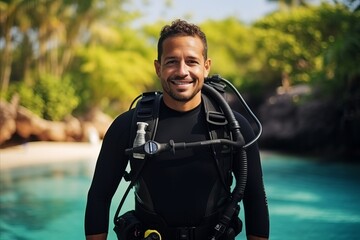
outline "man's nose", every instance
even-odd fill
[[[189,73],[189,67],[186,63],[185,61],[180,61],[179,63],[178,70],[178,74],[181,76],[187,76]]]

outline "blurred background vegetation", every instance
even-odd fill
[[[127,109],[132,99],[142,92],[159,88],[158,81],[153,69],[153,61],[156,57],[156,44],[160,29],[166,22],[158,22],[137,27],[132,24],[142,13],[125,11],[124,4],[131,4],[131,0],[0,0],[0,61],[1,99],[9,100],[17,93],[20,97],[21,104],[43,118],[50,120],[61,120],[70,115],[82,115],[95,108],[100,109],[113,117]],[[297,99],[297,104],[314,99],[321,99],[334,102],[334,106],[343,116],[337,121],[346,121],[359,117],[360,87],[360,20],[359,1],[343,0],[313,6],[304,1],[280,1],[278,10],[250,24],[246,24],[233,17],[221,20],[208,20],[199,24],[207,35],[209,46],[209,55],[213,60],[212,74],[218,73],[229,80],[242,92],[254,107],[258,106],[277,91],[280,87],[285,90],[294,86],[306,85],[313,90],[303,99]],[[359,131],[359,123],[355,123],[355,130]]]

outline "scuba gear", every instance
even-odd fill
[[[185,143],[176,143],[172,140],[168,143],[158,143],[153,140],[155,135],[158,115],[158,108],[156,104],[160,101],[161,94],[157,92],[153,93],[154,97],[149,93],[142,95],[142,99],[138,102],[134,115],[134,119],[138,122],[145,119],[149,126],[146,132],[146,139],[151,139],[144,144],[126,150],[126,154],[130,155],[134,154],[144,154],[148,157],[156,154],[160,154],[163,151],[171,151],[175,154],[176,149],[192,148],[205,146],[226,145],[231,149],[234,148],[232,152],[238,155],[237,159],[241,159],[241,163],[239,168],[234,174],[236,180],[236,184],[231,194],[230,200],[216,224],[210,239],[220,239],[222,236],[231,234],[229,226],[232,220],[237,217],[239,211],[239,207],[238,203],[242,200],[246,184],[247,174],[247,159],[245,149],[256,141],[261,133],[261,125],[241,97],[240,101],[255,120],[259,127],[259,133],[256,138],[246,144],[240,131],[240,127],[233,113],[232,109],[225,100],[223,95],[228,92],[220,91],[226,88],[230,83],[218,76],[216,76],[206,79],[203,89],[205,105],[210,105],[218,104],[221,112],[215,111],[210,107],[206,113],[206,119],[210,124],[221,125],[228,128],[230,133],[228,138],[221,138],[224,134],[224,129],[222,134],[218,131],[213,134],[218,137],[206,141]],[[133,157],[131,163],[132,172],[126,178],[131,180],[129,187],[120,203],[116,213],[114,221],[116,222],[117,217],[130,188],[134,185],[141,171],[145,161],[137,161]],[[223,182],[229,182],[224,179],[224,170],[220,169],[219,173],[223,173]],[[235,88],[230,84],[235,91],[237,92]],[[207,97],[213,100],[206,100]],[[230,169],[232,164],[228,164]]]
[[[258,128],[258,133],[255,135],[257,136],[242,147],[245,149],[252,145],[258,140],[262,133],[262,126],[259,120],[249,107],[244,99],[234,86],[227,80],[223,78],[218,75],[214,75],[206,79],[205,83],[217,90],[222,96],[228,104],[233,111],[242,112],[242,109],[245,109],[245,112],[249,115],[248,120],[253,120]]]
[[[193,240],[197,240],[208,239],[209,235],[212,231],[222,213],[223,207],[216,212],[209,216],[203,218],[201,225],[197,226],[175,226],[177,227],[168,226],[162,217],[154,213],[152,213],[143,208],[140,203],[136,202],[135,207],[136,214],[139,216],[139,220],[144,223],[145,227],[151,226],[151,228],[156,229],[160,232],[163,239],[176,239]],[[220,239],[223,240],[235,240],[235,236],[241,232],[242,228],[242,222],[237,215],[238,215],[240,207],[238,207],[234,215],[235,216],[230,222],[228,227]],[[234,237],[231,237],[233,233],[235,233]]]
[[[133,147],[137,147],[142,145],[145,144],[145,130],[148,125],[147,123],[141,122],[137,122],[138,128],[136,136],[134,140]],[[146,155],[135,152],[133,154],[133,158],[142,159],[144,159]]]
[[[135,211],[133,210],[127,212],[121,216],[117,218],[115,222],[114,223],[115,225],[113,230],[114,230],[117,235],[118,240],[138,240],[141,238],[139,237],[143,235],[142,225],[135,215]]]
[[[150,230],[146,230],[144,234],[144,238],[145,236],[144,240],[160,240],[162,239],[160,234],[159,232],[155,230],[149,229]]]
[[[159,232],[155,230],[149,229],[144,232],[143,228],[144,228],[140,221],[138,219],[135,215],[135,211],[133,210],[127,212],[118,218],[115,224],[114,231],[116,232],[118,240],[162,240],[161,236]]]

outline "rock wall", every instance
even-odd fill
[[[295,88],[290,91],[272,96],[265,101],[258,110],[258,114],[263,126],[263,133],[260,139],[260,146],[269,149],[275,149],[283,151],[291,151],[299,153],[318,153],[322,155],[344,155],[360,157],[360,105],[356,104],[341,105],[333,99],[326,100],[310,99],[303,98],[309,91],[304,89],[300,90]]]
[[[112,118],[96,110],[81,119],[70,116],[63,121],[49,121],[39,117],[24,107],[18,105],[16,100],[14,100],[10,103],[0,100],[0,146],[10,140],[14,135],[18,135],[20,138],[27,139],[33,138],[42,141],[95,141],[103,138],[107,129],[113,120]]]

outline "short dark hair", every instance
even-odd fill
[[[159,38],[157,47],[158,53],[158,60],[161,60],[161,56],[163,51],[163,42],[168,38],[176,36],[191,36],[196,37],[196,36],[200,38],[203,44],[204,48],[203,54],[205,61],[207,58],[207,48],[208,50],[206,36],[202,31],[199,26],[189,23],[184,20],[176,19],[178,20],[173,21],[171,25],[165,25],[162,29],[160,33],[160,38]]]

